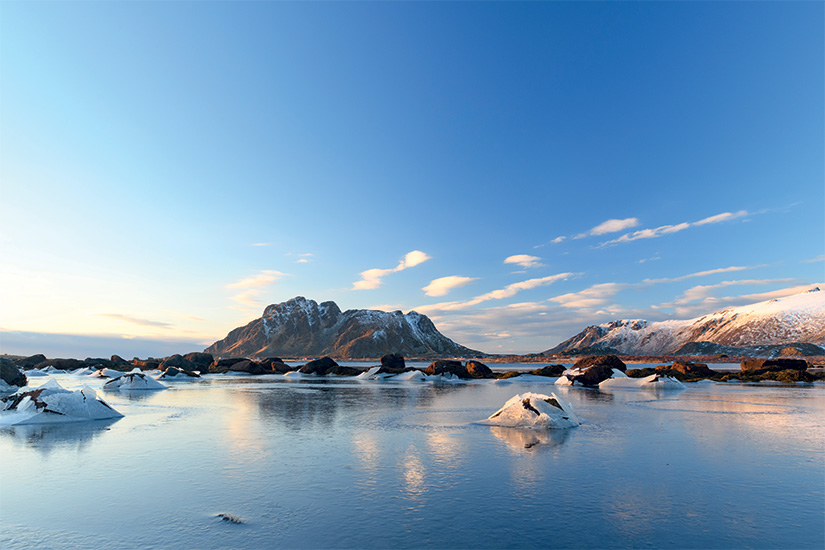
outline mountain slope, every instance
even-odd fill
[[[610,347],[627,354],[646,355],[662,355],[675,353],[686,344],[697,342],[707,342],[733,347],[776,345],[803,343],[825,346],[825,293],[817,287],[809,291],[779,299],[728,309],[694,319],[656,322],[651,323],[643,320],[620,320],[596,326],[591,326],[564,342],[541,354],[550,355],[586,347]]]
[[[209,346],[205,351],[214,355],[232,356],[319,356],[326,355],[348,359],[374,357],[389,353],[397,353],[412,357],[473,357],[483,355],[479,352],[457,344],[439,332],[429,318],[414,311],[404,314],[400,310],[391,313],[374,310],[349,310],[342,312],[335,302],[330,301],[319,304],[303,297],[297,297],[285,302],[268,306],[262,317],[232,331],[223,339]]]

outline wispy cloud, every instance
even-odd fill
[[[265,292],[265,288],[273,284],[282,278],[289,275],[279,271],[271,270],[262,270],[255,274],[235,282],[225,285],[225,288],[240,291],[229,298],[241,306],[229,306],[235,309],[250,310],[259,309],[263,304],[259,301],[258,297]]]
[[[543,266],[544,264],[541,263],[541,258],[539,257],[523,254],[515,255],[507,257],[504,261],[505,264],[515,264],[519,265],[524,268],[534,268]]]
[[[566,308],[589,308],[600,307],[609,303],[614,296],[620,291],[633,285],[612,282],[605,283],[597,284],[578,292],[570,293],[565,294],[551,298],[547,301],[555,302]]]
[[[814,258],[807,260],[805,260],[801,263],[814,263],[821,262],[825,261],[825,255],[821,255]]]
[[[627,233],[615,239],[600,243],[598,247],[603,247],[616,244],[631,242],[642,239],[658,238],[667,235],[683,231],[691,227],[718,223],[743,217],[748,215],[747,210],[742,210],[735,212],[726,212],[708,217],[695,222],[686,222],[670,225],[665,225],[654,228],[644,229],[630,233]]]
[[[415,250],[408,253],[404,257],[395,268],[385,269],[376,268],[361,272],[361,280],[357,281],[353,284],[353,290],[375,289],[381,286],[383,277],[418,265],[432,258],[422,251]]]
[[[734,298],[719,298],[714,295],[715,290],[732,286],[746,286],[776,284],[785,284],[795,282],[799,282],[795,279],[787,278],[781,279],[754,279],[732,280],[724,281],[711,285],[699,285],[686,289],[681,295],[671,302],[658,305],[657,308],[678,308],[698,301],[703,309],[718,307],[719,304],[731,301]],[[738,297],[747,301],[753,301],[752,299],[757,296],[752,294]],[[782,295],[794,294],[790,292]],[[784,293],[787,289],[779,291]]]
[[[143,319],[122,314],[110,313],[97,314],[102,317],[105,317],[122,321],[141,326],[165,328],[172,328],[171,324],[162,322]]]
[[[638,218],[632,217],[634,218],[618,219],[609,219],[594,227],[588,231],[577,235],[573,238],[579,239],[589,236],[595,236],[622,231],[638,226],[639,222]]]
[[[426,286],[421,289],[425,291],[426,295],[434,297],[443,296],[447,294],[453,289],[465,286],[466,285],[477,279],[477,278],[459,276],[447,276],[433,280]]]
[[[260,242],[262,243],[252,243],[251,246],[256,247],[266,247],[271,246],[271,243],[266,243]]]
[[[486,293],[466,301],[445,302],[423,306],[415,308],[419,312],[423,313],[443,311],[453,311],[466,309],[487,301],[508,298],[514,296],[521,291],[552,284],[558,281],[574,277],[580,275],[579,273],[561,273],[545,277],[530,279],[511,284],[503,288]]]
[[[764,267],[764,265],[758,265],[756,266],[733,266],[702,271],[688,274],[670,278],[646,279],[642,282],[649,284],[660,283],[677,282],[692,278],[702,277],[722,273],[743,271],[760,267]]]

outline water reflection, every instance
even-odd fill
[[[0,428],[0,437],[7,438],[17,443],[29,446],[47,455],[55,450],[70,449],[79,451],[87,449],[93,440],[108,431],[110,426],[121,419],[114,419],[85,422],[78,422],[47,424],[21,425]]]
[[[532,453],[545,451],[561,445],[569,438],[571,430],[539,430],[512,428],[494,426],[490,426],[491,434],[505,444],[508,449],[522,453]]]

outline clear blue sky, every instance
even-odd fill
[[[415,309],[431,316],[443,333],[462,344],[491,353],[542,351],[589,325],[619,318],[685,318],[790,292],[825,281],[825,7],[819,2],[20,2],[0,2],[0,330],[0,352],[27,353],[53,342],[104,340],[112,353],[149,355],[155,349],[195,350],[260,315],[264,306],[300,295],[350,308]],[[84,354],[61,343],[48,354]]]

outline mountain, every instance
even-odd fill
[[[476,357],[484,354],[457,344],[440,333],[429,318],[414,311],[404,314],[400,310],[391,313],[374,310],[349,310],[342,312],[335,302],[329,301],[320,304],[301,296],[284,302],[266,307],[262,317],[232,331],[223,339],[209,346],[205,351],[214,355],[258,357],[271,356],[305,357],[330,356],[348,359],[378,357],[388,353],[399,353],[408,357]]]
[[[752,347],[751,353],[758,353],[768,346],[779,346],[797,344],[811,344],[820,348],[820,354],[825,354],[825,295],[818,287],[806,292],[782,298],[724,310],[694,319],[653,322],[642,320],[618,320],[587,328],[578,334],[540,355],[550,355],[588,348],[613,348],[624,354],[639,355],[662,355],[687,353],[691,350],[715,351],[724,349]]]

